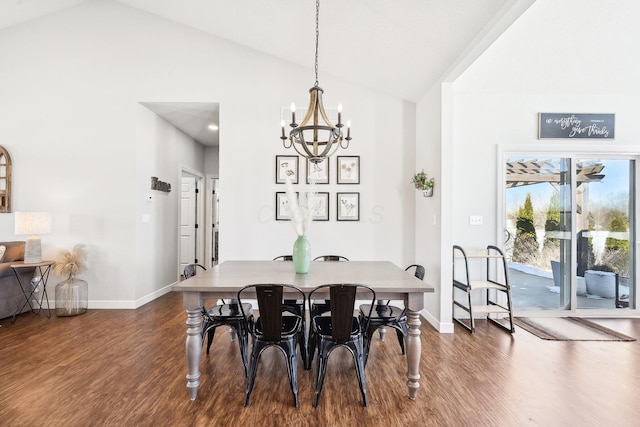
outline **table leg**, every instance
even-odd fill
[[[199,369],[202,346],[201,327],[201,314],[200,309],[187,309],[187,334],[185,347],[188,370],[186,377],[187,379],[187,387],[191,400],[196,400],[198,389],[200,383],[199,379],[201,374]]]
[[[415,400],[418,388],[420,387],[419,382],[420,376],[419,372],[421,353],[420,325],[421,325],[419,312],[410,310],[407,310],[408,314],[408,318],[407,323],[409,328],[406,340],[407,370],[407,383],[409,390],[409,396],[411,400]]]

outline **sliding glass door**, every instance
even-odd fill
[[[510,261],[509,268],[515,310],[565,310],[588,309],[613,310],[633,307],[635,291],[634,281],[635,199],[635,158],[590,158],[585,156],[540,158],[508,156],[505,161],[505,249]]]

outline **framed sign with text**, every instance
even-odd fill
[[[539,113],[539,139],[560,139],[564,138],[573,139],[614,139],[615,114],[589,114],[567,113]]]

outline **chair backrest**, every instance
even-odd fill
[[[410,270],[410,269],[415,267],[415,270],[414,275],[421,280],[424,280],[425,270],[425,268],[421,265],[417,264],[413,264],[409,266],[404,270],[406,271]]]
[[[359,288],[365,289],[371,296],[370,310],[367,319],[371,319],[371,312],[376,299],[375,291],[371,288],[365,285],[357,284],[329,284],[316,287],[309,295],[308,299],[311,310],[312,298],[314,293],[319,290],[329,288],[331,315],[332,338],[336,340],[347,340],[351,335],[353,323],[356,295]],[[367,325],[361,325],[361,330],[366,330]]]
[[[319,256],[315,258],[314,257],[314,261],[348,261],[350,260],[346,257],[338,255],[322,255],[324,256]]]
[[[273,261],[291,261],[293,260],[293,256],[291,255],[282,255],[274,258]]]
[[[206,270],[207,269],[203,266],[199,264],[190,264],[186,266],[185,267],[183,273],[184,278],[187,279],[197,274],[197,268],[202,268],[200,269]]]
[[[262,327],[262,331],[264,339],[270,341],[279,341],[282,336],[282,318],[283,288],[290,288],[294,290],[299,294],[294,297],[303,301],[301,315],[294,316],[304,318],[305,315],[304,308],[306,300],[303,292],[297,287],[292,285],[278,284],[252,284],[244,287],[238,291],[237,297],[239,306],[245,315],[243,308],[242,299],[247,299],[247,293],[254,291],[258,304],[259,317]]]

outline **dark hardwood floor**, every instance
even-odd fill
[[[274,348],[264,354],[248,409],[243,407],[246,382],[236,342],[231,342],[226,331],[217,334],[209,357],[203,351],[201,384],[197,401],[190,401],[186,388],[186,365],[184,353],[186,322],[180,293],[170,293],[137,310],[90,310],[81,316],[61,318],[22,314],[13,325],[8,318],[0,321],[0,426],[334,426],[355,425],[380,426],[635,426],[640,424],[640,342],[551,342],[540,339],[519,328],[513,336],[480,320],[474,336],[456,326],[456,334],[440,334],[423,321],[421,383],[416,402],[408,399],[404,360],[394,335],[372,344],[367,372],[369,407],[363,407],[350,355],[341,348],[332,354],[319,408],[312,408],[314,389],[313,371],[299,370],[300,408],[293,408],[283,356]],[[640,319],[605,319],[597,322],[639,339]]]

